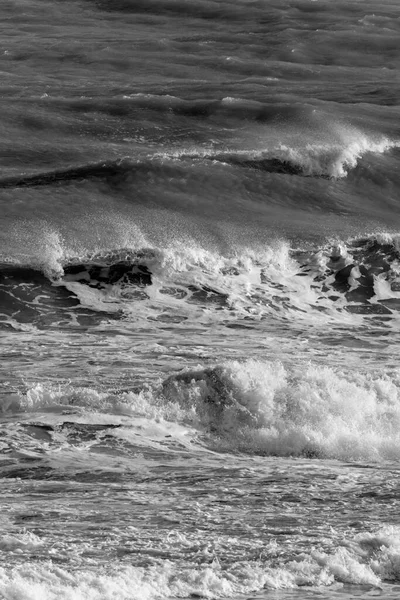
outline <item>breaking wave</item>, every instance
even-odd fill
[[[274,148],[255,151],[239,151],[222,153],[218,152],[196,152],[192,154],[176,153],[181,158],[201,158],[268,172],[309,177],[320,177],[330,179],[339,179],[347,176],[349,172],[357,167],[359,161],[367,154],[381,154],[399,146],[400,142],[393,142],[385,138],[378,141],[372,141],[365,136],[361,135],[355,138],[340,142],[308,143],[304,146],[293,146],[281,144]]]
[[[217,437],[215,444],[218,450],[239,451],[263,455],[332,458],[348,460],[398,460],[400,456],[400,382],[398,373],[369,375],[358,372],[345,372],[311,363],[298,367],[284,366],[281,362],[249,360],[243,363],[232,361],[216,367],[188,370],[163,381],[162,395],[172,403],[177,403],[186,409],[189,416],[194,413],[195,422]]]
[[[3,262],[0,266],[0,304],[4,322],[8,316],[20,322],[32,322],[45,318],[58,323],[63,312],[76,315],[81,309],[116,317],[134,317],[140,304],[154,311],[153,317],[178,322],[188,314],[201,313],[227,319],[246,317],[259,319],[271,314],[282,317],[323,319],[332,318],[345,321],[356,314],[385,320],[400,311],[400,243],[398,235],[379,234],[344,242],[332,242],[318,248],[296,249],[283,240],[256,252],[245,248],[226,256],[200,248],[176,244],[166,249],[146,248],[114,250],[78,257],[68,256],[56,239],[37,257],[27,258],[27,263]]]
[[[276,136],[269,132],[255,134],[256,149],[229,149],[225,150],[210,148],[181,149],[135,157],[126,157],[81,165],[74,165],[49,171],[9,176],[0,178],[0,189],[57,185],[76,181],[97,180],[106,181],[108,185],[118,187],[125,184],[132,185],[139,173],[157,173],[167,176],[172,176],[186,168],[188,162],[209,161],[249,169],[255,169],[271,173],[332,179],[340,179],[356,168],[360,160],[367,154],[381,154],[400,147],[400,142],[383,137],[374,139],[351,129],[345,129],[338,126],[331,132],[327,131],[324,135],[294,132],[289,135],[282,135],[282,141],[277,141]],[[271,138],[269,142],[262,141]]]
[[[330,458],[346,460],[376,461],[400,459],[400,376],[398,370],[378,370],[372,373],[334,368],[311,362],[295,366],[272,360],[228,361],[216,366],[192,368],[173,374],[160,383],[137,385],[131,390],[109,392],[68,385],[53,386],[39,383],[27,390],[2,395],[1,408],[4,413],[27,412],[31,414],[49,412],[71,415],[85,415],[85,422],[69,417],[60,425],[45,425],[48,450],[69,442],[77,448],[89,441],[104,448],[104,433],[108,433],[108,440],[121,440],[137,447],[139,437],[141,446],[152,444],[166,451],[178,442],[181,448],[194,445],[220,452],[239,452],[264,456],[301,456],[309,458]],[[23,447],[28,448],[44,438],[39,426],[35,420],[32,427],[25,419],[18,427],[24,433]],[[16,437],[23,435],[6,425],[2,430],[3,448],[10,437],[10,449],[15,447]],[[104,415],[99,422],[89,416],[100,413]],[[114,421],[112,416],[125,416],[123,421]],[[130,454],[128,450],[119,445],[119,452]],[[112,453],[116,449],[110,441]]]

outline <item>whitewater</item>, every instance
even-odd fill
[[[329,600],[376,597],[397,600],[400,590],[399,462],[400,458],[400,127],[399,123],[400,7],[391,0],[10,0],[0,5],[0,358],[0,600],[187,600],[194,598],[245,600]]]

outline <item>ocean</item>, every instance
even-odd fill
[[[7,600],[166,600],[170,599],[301,600],[399,599],[400,587],[400,3],[391,0],[2,0],[0,7],[0,357],[0,599]]]

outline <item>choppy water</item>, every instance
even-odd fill
[[[400,458],[400,215],[399,4],[389,0],[79,0],[6,0],[0,5],[0,167],[0,336],[0,599],[137,600],[177,598],[296,599],[399,598],[400,586],[399,462]]]

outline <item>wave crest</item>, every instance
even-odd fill
[[[179,158],[197,158],[206,159],[247,168],[251,168],[268,172],[309,177],[320,177],[330,179],[340,179],[346,177],[350,171],[356,168],[360,160],[367,154],[382,154],[400,146],[400,142],[391,140],[387,138],[374,139],[358,133],[343,135],[343,139],[323,142],[308,142],[301,144],[280,143],[273,147],[255,150],[242,150],[222,152],[214,151],[194,151],[193,153],[177,152],[172,156]]]
[[[0,178],[0,189],[62,185],[77,181],[104,181],[112,188],[119,187],[124,184],[131,187],[134,179],[144,173],[155,173],[168,177],[185,168],[187,161],[209,161],[215,163],[223,163],[244,168],[261,170],[265,172],[308,177],[320,177],[330,179],[339,179],[347,176],[349,172],[356,168],[360,160],[367,154],[381,154],[400,147],[400,141],[382,137],[371,137],[351,128],[346,129],[336,126],[332,132],[328,131],[324,133],[292,131],[288,134],[273,132],[255,135],[252,148],[223,150],[212,148],[183,148],[139,156],[127,156],[113,160],[105,160],[100,162],[74,165],[46,171]]]
[[[165,436],[171,437],[172,446],[178,439],[182,447],[192,444],[214,451],[234,453],[239,452],[264,456],[296,456],[364,461],[400,460],[400,374],[395,370],[388,372],[380,370],[372,374],[365,371],[333,368],[310,362],[294,366],[275,360],[254,360],[229,361],[216,365],[186,369],[167,378],[161,382],[136,386],[124,391],[101,391],[68,385],[53,385],[37,384],[23,392],[11,394],[2,400],[2,410],[7,413],[15,412],[69,414],[68,422],[78,419],[79,423],[62,425],[58,428],[75,444],[99,433],[101,429],[93,425],[93,418],[99,418],[103,428],[117,428],[115,435],[135,444],[166,445]],[[15,443],[15,430],[3,430],[4,442]],[[22,422],[24,439],[35,434]],[[79,415],[90,415],[87,425],[80,424]],[[128,417],[130,430],[125,432]],[[33,449],[38,443],[30,441]],[[52,440],[58,444],[62,438]]]
[[[51,313],[57,323],[65,311],[76,316],[81,309],[109,316],[171,321],[177,323],[193,316],[231,321],[240,318],[262,319],[269,315],[296,320],[310,319],[324,323],[330,320],[352,323],[363,317],[386,320],[400,311],[400,244],[398,235],[380,234],[348,240],[332,242],[318,248],[296,249],[283,240],[256,250],[238,248],[228,256],[190,244],[174,243],[168,248],[138,247],[84,254],[74,258],[69,250],[64,248],[60,239],[50,232],[38,246],[37,253],[23,265],[5,261],[0,266],[0,288],[2,292],[2,313],[25,322],[47,319]]]

